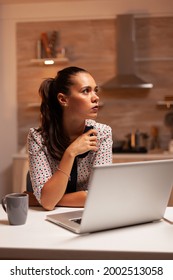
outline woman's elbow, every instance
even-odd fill
[[[45,210],[50,211],[54,210],[57,203],[57,202],[54,197],[52,199],[52,196],[48,195],[50,194],[46,192],[45,189],[46,188],[43,188],[41,194],[41,204],[42,206]]]
[[[51,211],[55,209],[55,206],[50,204],[51,203],[46,202],[42,202],[41,200],[41,206],[45,209],[43,210],[50,211]]]
[[[55,207],[55,206],[52,202],[47,196],[48,195],[45,195],[42,191],[41,200],[40,198],[41,201],[40,202],[42,206],[45,210],[50,211],[54,209]]]
[[[41,198],[41,205],[45,210],[50,211],[54,210],[54,209],[56,205],[50,202],[47,198],[45,199],[43,195]]]

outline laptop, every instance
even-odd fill
[[[64,213],[52,214],[47,215],[45,219],[76,233],[88,233],[134,225],[161,220],[164,215],[173,185],[173,159],[165,160],[159,160],[124,163],[115,163],[110,165],[98,166],[94,167],[91,174],[88,187],[88,193],[85,207],[80,210],[69,211]]]

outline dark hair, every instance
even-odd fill
[[[88,73],[86,70],[78,67],[71,66],[63,69],[58,72],[55,78],[48,78],[44,80],[41,84],[39,89],[39,93],[42,99],[40,108],[41,116],[41,124],[39,130],[42,135],[43,141],[52,157],[59,160],[61,159],[62,155],[69,144],[69,139],[64,133],[62,122],[62,108],[57,98],[58,93],[62,93],[66,95],[70,95],[70,87],[74,84],[72,77],[76,75],[80,72]]]

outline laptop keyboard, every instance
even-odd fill
[[[79,218],[76,218],[78,219],[74,219],[71,221],[77,222],[75,223],[81,224],[81,220],[83,219]]]

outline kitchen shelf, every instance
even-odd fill
[[[162,100],[164,101],[157,101],[157,106],[160,108],[166,109],[170,109],[173,108],[173,101],[166,101]]]
[[[36,65],[43,65],[47,66],[60,64],[63,63],[67,63],[69,61],[67,57],[61,57],[57,58],[47,58],[35,59],[31,59],[30,62],[31,64]]]
[[[140,61],[138,62],[142,61],[140,62],[144,61],[142,62],[149,61],[172,61],[173,59],[173,57],[151,57],[153,58],[149,57],[136,57],[135,60],[136,62]]]

